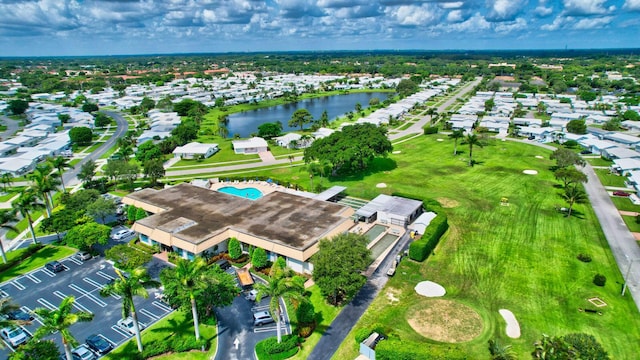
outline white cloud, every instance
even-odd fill
[[[425,4],[421,6],[410,5],[395,7],[397,8],[388,8],[385,10],[387,14],[391,16],[391,18],[395,20],[397,24],[404,26],[426,26],[435,24],[442,14],[440,10],[428,4]]]
[[[613,18],[614,17],[608,16],[603,17],[591,18],[584,18],[579,20],[572,28],[580,30],[602,28],[610,24]]]
[[[552,14],[553,12],[553,8],[549,7],[541,6],[537,6],[534,11],[538,16],[542,17],[546,17]]]
[[[640,11],[640,0],[626,0],[623,6],[623,9],[634,11]]]
[[[545,24],[541,26],[542,31],[543,30],[550,31],[554,31],[560,29],[565,23],[567,19],[566,17],[562,16],[557,16],[551,24]]]
[[[575,15],[579,16],[604,14],[612,10],[611,8],[607,9],[604,6],[606,0],[563,0],[564,6],[564,12],[568,15]]]
[[[527,0],[488,0],[487,3],[490,7],[490,10],[486,18],[491,21],[502,21],[513,20],[522,10],[527,4]]]
[[[456,22],[460,22],[464,20],[462,15],[462,11],[460,10],[451,10],[447,15],[447,21],[450,22],[454,23]]]
[[[503,33],[508,33],[521,30],[526,29],[528,24],[526,20],[522,18],[517,18],[515,21],[498,23],[494,26],[495,31]]]
[[[459,23],[449,24],[444,24],[439,28],[444,32],[474,33],[491,29],[491,23],[486,20],[481,14],[477,13],[465,21]]]

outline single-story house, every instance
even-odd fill
[[[10,157],[8,158],[0,158],[0,173],[9,173],[16,177],[21,176],[31,171],[35,168],[36,163],[33,161],[27,159],[23,159],[15,157]]]
[[[316,139],[327,137],[335,132],[335,130],[327,128],[320,128],[311,134]]]
[[[613,147],[615,148],[610,148],[602,150],[602,157],[613,160],[614,159],[623,159],[627,158],[640,159],[640,155],[637,151],[622,147]]]
[[[618,147],[618,144],[608,141],[590,138],[579,140],[578,143],[586,149],[590,150],[593,154],[602,155],[602,152],[607,149]]]
[[[608,140],[630,147],[635,147],[636,145],[640,145],[640,137],[614,132],[607,133],[603,136],[604,140]]]
[[[283,147],[291,149],[293,149],[301,147],[300,141],[302,137],[302,135],[295,133],[287,133],[287,134],[275,138],[275,141],[277,145]]]
[[[621,127],[627,129],[631,131],[640,131],[640,121],[639,121],[626,120],[621,122]]]
[[[238,140],[232,141],[232,145],[234,150],[236,154],[251,154],[268,151],[268,145],[265,139],[258,137],[254,137],[249,139],[243,140]]]
[[[163,250],[177,252],[181,257],[191,259],[205,251],[218,252],[227,250],[227,243],[230,238],[237,238],[246,250],[250,246],[266,249],[270,260],[274,261],[278,255],[285,258],[288,266],[295,271],[310,273],[313,267],[308,259],[317,252],[320,239],[327,238],[346,232],[354,225],[352,217],[354,210],[350,207],[330,202],[313,199],[279,191],[275,191],[255,200],[211,190],[184,183],[169,188],[158,190],[148,188],[128,195],[123,199],[123,203],[141,208],[153,215],[137,221],[131,228],[138,233],[142,242],[151,245],[159,245]]]
[[[422,214],[423,210],[421,201],[414,200],[405,198],[380,194],[355,212],[357,221],[372,222],[376,220],[383,224],[387,223],[393,225],[407,226],[415,220],[418,216]]]
[[[519,136],[529,137],[542,142],[546,142],[553,141],[553,135],[555,131],[549,127],[519,127],[517,130]]]
[[[179,146],[174,149],[173,153],[175,157],[186,159],[193,159],[197,156],[202,156],[202,158],[207,158],[211,156],[216,153],[219,149],[217,144],[204,144],[197,142],[191,142],[183,146]]]
[[[628,159],[618,159],[612,160],[615,162],[611,166],[611,171],[616,172],[622,175],[626,174],[633,171],[640,171],[640,159],[626,158]]]

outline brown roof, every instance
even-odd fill
[[[343,215],[349,208],[338,204],[312,199],[278,191],[270,193],[255,201],[183,183],[170,188],[159,190],[146,189],[126,196],[132,199],[162,208],[167,210],[138,221],[142,225],[173,233],[174,236],[191,243],[197,244],[227,229],[231,229],[289,247],[303,250],[314,244],[327,233],[345,221],[347,215]]]

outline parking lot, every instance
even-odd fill
[[[54,273],[44,268],[40,268],[13,280],[0,284],[0,296],[9,296],[26,312],[39,308],[56,309],[63,298],[71,295],[75,296],[74,307],[76,311],[86,311],[95,314],[94,319],[90,322],[74,324],[70,329],[72,333],[80,343],[84,343],[87,336],[94,334],[101,334],[116,347],[134,336],[115,325],[121,317],[121,297],[116,295],[101,297],[99,293],[108,281],[118,277],[111,264],[102,258],[95,258],[82,262],[73,256],[60,261],[64,267],[63,272]],[[152,324],[170,313],[172,309],[164,303],[159,300],[159,289],[149,289],[150,296],[147,300],[138,297],[134,299],[139,321],[147,325]],[[43,323],[36,317],[32,323],[23,327],[28,334],[32,334]],[[13,349],[5,342],[5,348],[0,350],[0,358],[5,359]],[[49,337],[57,343],[62,352],[61,338],[59,334]]]

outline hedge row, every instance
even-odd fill
[[[255,349],[258,359],[263,360],[267,359],[274,360],[286,359],[296,354],[299,349],[300,338],[296,335],[286,335],[281,338],[281,343],[277,343],[277,337],[271,337],[257,343]]]
[[[24,260],[28,258],[44,247],[44,245],[40,243],[32,244],[28,246],[26,250],[25,250],[18,256],[10,260],[6,263],[0,265],[0,272],[3,272],[19,264]]]
[[[428,257],[437,245],[441,237],[446,231],[448,228],[447,216],[440,212],[431,222],[420,239],[411,243],[409,247],[409,257],[414,260],[422,262]]]
[[[452,346],[442,347],[425,346],[425,344],[413,342],[393,340],[392,339],[379,341],[375,349],[376,360],[413,360],[417,359],[430,360],[465,360],[470,359],[463,351]]]
[[[208,349],[209,345],[206,339],[197,340],[189,334],[190,335],[179,336],[175,336],[171,338],[162,340],[157,340],[146,343],[142,354],[142,358],[146,359],[151,357],[170,352],[177,352],[175,353],[186,352],[192,350]]]

